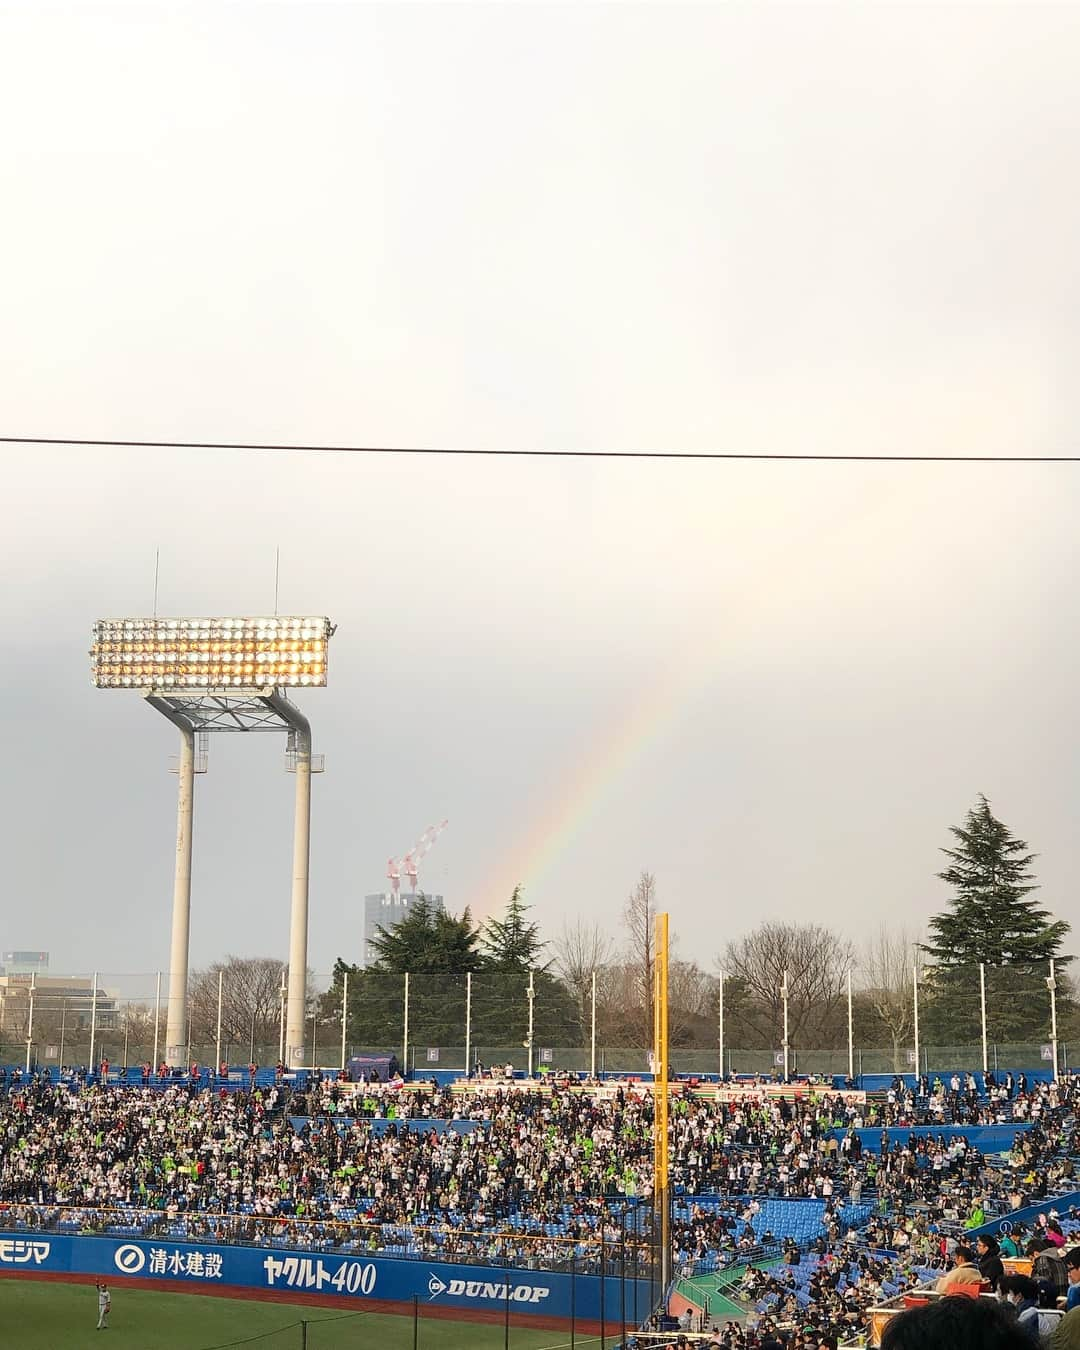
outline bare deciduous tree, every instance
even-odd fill
[[[819,1047],[826,1044],[839,1021],[839,1009],[846,992],[847,975],[855,963],[852,945],[830,930],[815,924],[764,923],[726,948],[719,963],[725,974],[743,983],[747,996],[743,1012],[744,1019],[769,1045],[780,1046],[783,1032],[783,986],[786,973],[788,979],[789,1039],[794,1044],[806,1045],[811,1037]]]
[[[627,937],[626,959],[625,964],[630,974],[629,1004],[638,1028],[639,1044],[645,1046],[652,1045],[653,1035],[654,925],[656,894],[655,877],[644,870],[624,906],[623,921]]]
[[[230,956],[192,975],[189,987],[189,1004],[193,1041],[210,1042],[215,1038],[217,1021],[219,972],[222,976],[222,1036],[225,1041],[247,1047],[278,1044],[283,963],[274,958],[241,958]]]
[[[579,917],[572,923],[565,923],[559,935],[552,943],[555,971],[575,1000],[583,1028],[588,1027],[591,1019],[592,974],[601,972],[613,959],[614,945],[610,937],[594,922]]]
[[[669,962],[669,1038],[672,1046],[685,1046],[702,1042],[707,1046],[715,1043],[715,1018],[714,1013],[717,980],[692,961],[674,960]]]
[[[893,1070],[898,1073],[906,1070],[906,1052],[914,1033],[913,968],[912,954],[917,937],[906,929],[891,930],[882,925],[862,949],[860,962],[864,1000],[891,1039]]]

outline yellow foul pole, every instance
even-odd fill
[[[668,971],[669,917],[666,912],[655,915],[654,1028],[654,1190],[655,1204],[660,1226],[660,1264],[662,1289],[666,1293],[671,1275],[668,1115],[669,1100],[668,1089],[669,1070],[668,1047]]]

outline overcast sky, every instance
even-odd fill
[[[470,4],[54,4],[0,3],[0,435],[546,448],[1049,454],[1079,450],[1080,10],[1076,5]],[[150,611],[158,547],[161,614],[272,612],[275,548],[281,546],[281,611],[333,617],[329,688],[297,694],[328,762],[313,802],[311,965],[358,955],[361,898],[432,820],[451,820],[421,875],[427,887],[484,916],[521,880],[546,933],[581,913],[613,925],[640,869],[652,870],[685,952],[709,965],[725,940],[764,919],[819,920],[861,939],[882,919],[921,926],[943,899],[937,850],[979,792],[1037,850],[1046,903],[1078,926],[1076,523],[1080,467],[505,461],[2,447],[3,872],[0,947],[48,948],[54,970],[152,971],[167,964],[175,810],[175,730],[132,695],[89,688],[86,649],[94,617]],[[286,955],[293,788],[278,739],[217,738],[197,789],[192,940],[196,965],[232,953]]]

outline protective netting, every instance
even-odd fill
[[[339,974],[317,973],[311,978],[311,1014],[305,1026],[304,1065],[333,1069],[354,1054],[379,1054],[418,1072],[473,1070],[478,1063],[524,1070],[642,1074],[650,1071],[650,1047],[613,1042],[631,1029],[599,1012],[595,1044],[588,997],[577,998],[548,972],[475,972],[473,976],[417,973],[403,975],[367,970],[350,974],[346,1009]],[[828,1022],[805,1030],[793,1016],[788,1057],[792,1074],[846,1075],[850,1066],[858,1074],[929,1073],[983,1068],[994,1072],[1052,1068],[1055,1038],[1060,1070],[1070,1065],[1068,1037],[1079,1025],[1067,960],[1056,964],[1053,991],[1049,990],[1050,962],[1010,961],[997,965],[933,964],[914,951],[882,982],[856,970],[852,1003],[852,1042],[849,1048],[846,1000],[842,995]],[[270,1069],[279,1061],[284,1025],[280,968],[273,963],[251,963],[224,980],[219,1008],[218,980],[193,975],[183,1045],[168,1046],[169,976],[157,972],[9,975],[0,993],[0,1064],[110,1066],[111,1071],[162,1061],[214,1067],[223,1061],[242,1074],[251,1062]],[[731,989],[722,1068],[729,1074],[776,1075],[783,1070],[780,1031],[751,1020]],[[719,1024],[702,1015],[669,1052],[674,1073],[714,1074],[721,1068]],[[915,1017],[915,983],[918,987],[918,1028]]]

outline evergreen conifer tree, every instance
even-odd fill
[[[1062,965],[1072,958],[1061,955],[1061,947],[1070,925],[1055,918],[1034,899],[1033,864],[1036,856],[995,817],[985,796],[981,795],[961,826],[951,828],[956,845],[942,850],[949,863],[938,875],[953,891],[947,908],[930,920],[930,937],[922,949],[929,961],[925,975],[929,996],[924,1037],[944,1046],[970,1046],[980,1040],[979,965],[986,966],[988,1027],[991,1040],[1005,1042],[1048,1039],[1049,1011],[1045,979],[1051,957]]]
[[[542,959],[547,943],[541,938],[539,925],[528,919],[529,906],[524,900],[521,885],[515,887],[502,918],[490,917],[481,928],[480,943],[484,959],[484,971],[473,983],[474,1044],[482,1054],[484,1049],[513,1052],[510,1059],[520,1061],[520,1050],[528,1036],[528,990],[531,973],[533,990],[533,1048],[577,1046],[581,1035],[580,1021],[575,1001],[564,985],[551,972],[552,962]]]

